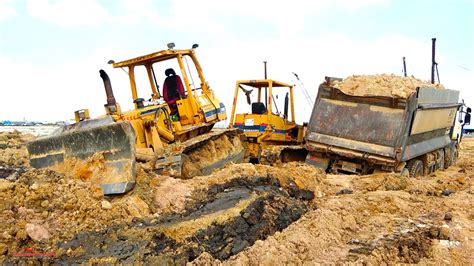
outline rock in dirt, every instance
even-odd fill
[[[110,202],[106,200],[102,200],[101,205],[102,209],[107,209],[105,210],[112,209],[112,204]]]
[[[17,180],[19,175],[18,172],[15,172],[11,174],[7,177],[5,179],[9,181],[15,181]]]
[[[341,190],[336,193],[336,195],[352,194],[353,194],[353,190],[345,188]]]
[[[5,255],[8,251],[8,246],[5,244],[4,243],[0,243],[0,256]]]
[[[29,237],[35,241],[37,241],[46,240],[50,238],[50,235],[47,229],[40,225],[33,224],[29,223],[27,223],[25,227],[26,232]]]
[[[445,226],[443,226],[439,228],[438,239],[445,240],[450,240],[450,235],[451,235],[449,227]]]
[[[451,221],[453,216],[452,213],[448,212],[446,212],[444,218],[444,220],[449,221]]]
[[[128,197],[125,201],[125,207],[128,214],[132,217],[134,217],[141,218],[150,214],[150,210],[149,207],[146,202],[145,202],[139,197],[135,195],[132,195],[134,196]]]
[[[163,176],[159,178],[159,185],[155,190],[154,197],[154,201],[160,211],[161,212],[169,210],[180,210],[184,209],[186,199],[191,195],[193,188],[180,180],[171,177]]]
[[[37,184],[36,182],[32,184],[29,188],[32,190],[37,190],[39,186],[38,183]]]
[[[450,189],[446,189],[444,190],[443,190],[441,194],[444,196],[449,196],[454,193],[455,193],[455,191]]]
[[[0,180],[0,192],[2,192],[10,189],[14,187],[15,185],[15,183],[7,180],[1,179]]]

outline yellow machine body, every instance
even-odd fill
[[[30,164],[35,168],[52,167],[69,159],[83,161],[82,165],[91,166],[90,159],[100,154],[104,165],[96,169],[87,169],[102,187],[104,194],[119,194],[130,190],[135,182],[135,160],[154,162],[155,170],[175,176],[180,176],[183,163],[182,153],[188,152],[201,146],[209,140],[216,139],[222,135],[239,137],[236,130],[222,130],[217,133],[210,132],[216,122],[227,119],[225,107],[215,96],[205,79],[194,49],[178,50],[169,49],[116,63],[112,62],[114,68],[123,68],[129,77],[132,99],[135,109],[123,112],[114,97],[111,84],[108,76],[102,69],[100,72],[107,95],[107,102],[104,106],[106,115],[90,120],[88,110],[84,109],[75,112],[76,123],[66,126],[51,136],[36,140],[27,145],[30,156]],[[176,60],[181,74],[184,95],[180,94],[175,103],[166,103],[160,92],[153,66],[167,60]],[[145,68],[151,90],[151,98],[147,101],[138,97],[135,70],[140,67]],[[244,155],[243,148],[240,153],[238,149],[230,150],[227,158],[216,158],[217,162],[202,167],[202,171],[197,170],[192,173],[205,174],[229,161],[240,162]],[[191,88],[189,60],[194,64],[200,83],[200,87]],[[178,141],[179,145],[172,145]],[[103,169],[109,169],[105,173]]]
[[[132,125],[135,131],[136,137],[136,147],[141,149],[146,148],[155,150],[175,141],[184,141],[196,136],[210,131],[216,122],[226,119],[226,113],[224,105],[218,100],[208,86],[199,63],[196,57],[194,49],[188,49],[184,50],[166,50],[112,64],[114,68],[126,68],[129,76],[133,102],[140,98],[137,96],[137,86],[135,80],[135,69],[138,67],[144,67],[147,71],[151,89],[151,99],[156,100],[162,98],[157,86],[154,75],[153,64],[168,60],[177,60],[183,80],[183,84],[186,91],[186,97],[176,101],[179,116],[179,120],[175,121],[171,121],[167,116],[172,112],[166,103],[158,104],[151,104],[147,106],[140,107],[135,104],[135,109],[124,113],[114,112],[108,112],[113,116],[115,121],[129,121]],[[185,69],[184,61],[187,56],[194,64],[200,80],[200,89],[192,89],[189,80],[188,72]]]
[[[257,159],[261,157],[262,150],[280,146],[299,145],[303,143],[304,139],[304,126],[298,125],[295,120],[293,90],[293,86],[277,81],[268,79],[262,80],[241,80],[236,82],[231,116],[229,127],[242,129],[247,140],[247,149],[251,159]],[[257,102],[252,103],[252,112],[236,114],[236,109],[238,97],[241,91],[247,94],[248,103],[250,104],[250,100],[249,95],[253,89],[257,89]],[[273,90],[286,90],[288,99],[283,114],[273,112]],[[267,90],[267,99],[262,95],[264,90]],[[291,108],[291,118],[288,117],[288,107]],[[245,87],[251,88],[251,90],[245,89]]]

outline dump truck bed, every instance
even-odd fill
[[[329,81],[321,84],[309,124],[306,138],[308,150],[322,154],[331,154],[366,161],[377,164],[394,166],[401,161],[405,161],[431,151],[448,145],[450,141],[450,129],[454,123],[456,112],[459,106],[458,102],[459,92],[451,90],[428,88],[419,88],[406,98],[371,96],[353,96],[345,94],[340,90],[331,86]]]

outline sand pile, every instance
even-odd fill
[[[27,142],[34,139],[34,136],[30,134],[21,134],[17,131],[12,132],[4,132],[0,133],[0,165],[17,166],[28,166],[28,155],[25,144]]]
[[[15,181],[0,179],[0,220],[6,222],[0,224],[0,243],[8,246],[11,252],[20,250],[18,245],[26,243],[31,247],[51,248],[59,241],[67,239],[80,232],[91,230],[100,230],[117,223],[129,222],[136,217],[143,217],[150,215],[152,207],[147,202],[153,203],[153,199],[145,199],[146,193],[139,195],[131,193],[121,197],[104,198],[100,187],[87,182],[70,177],[48,170],[30,169],[24,173]],[[149,190],[144,188],[147,184],[142,184],[139,178],[136,190]],[[44,231],[45,237],[36,237],[37,231]]]
[[[345,94],[357,96],[381,96],[401,98],[407,98],[415,91],[417,87],[431,87],[441,89],[445,88],[440,84],[432,84],[429,82],[418,79],[412,76],[408,77],[399,76],[392,74],[391,75],[385,74],[379,74],[375,75],[353,75],[341,81],[336,81],[331,85],[339,89],[345,93]]]
[[[197,175],[202,175],[201,169],[202,169],[218,161],[226,158],[229,156],[239,153],[243,148],[241,140],[238,136],[231,136],[223,135],[215,139],[211,140],[204,145],[192,151],[183,157],[182,176],[184,178],[190,178]]]

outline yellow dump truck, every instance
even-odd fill
[[[325,82],[320,85],[316,101],[309,124],[306,136],[306,147],[309,153],[306,159],[307,163],[328,171],[335,173],[369,174],[375,171],[387,171],[408,174],[415,177],[429,174],[438,169],[443,169],[448,167],[456,161],[463,125],[470,124],[470,115],[471,109],[459,102],[459,91],[444,89],[438,89],[428,86],[417,87],[408,97],[369,96],[359,96],[349,95],[334,86],[334,82],[341,79],[326,77]]]

